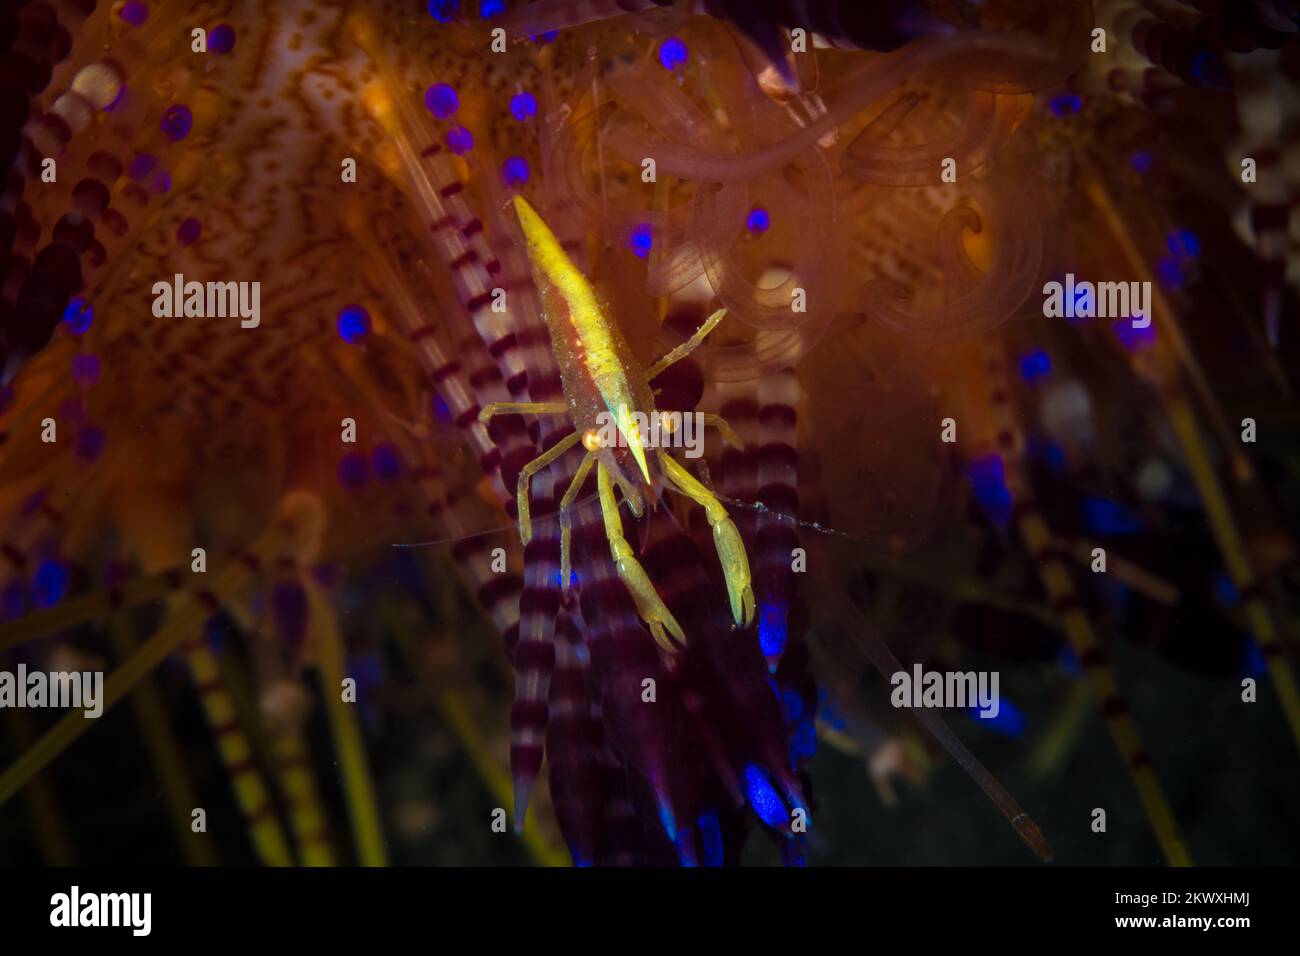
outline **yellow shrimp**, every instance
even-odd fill
[[[539,215],[519,194],[513,197],[543,304],[544,317],[561,373],[565,402],[493,403],[480,412],[481,422],[503,413],[568,414],[575,430],[520,470],[517,495],[520,533],[525,545],[531,538],[528,490],[530,479],[582,440],[587,452],[560,503],[562,587],[569,587],[571,523],[569,511],[594,466],[600,503],[615,568],[658,644],[672,653],[678,648],[667,635],[684,644],[685,634],[657,592],[624,536],[613,486],[618,485],[636,517],[657,502],[660,485],[686,496],[705,509],[721,564],[734,622],[746,627],[754,620],[755,606],[748,558],[738,530],[717,498],[661,447],[648,456],[639,425],[657,414],[649,381],[697,348],[725,316],[725,310],[716,311],[688,340],[643,370],[606,306]],[[723,419],[708,414],[703,420],[715,426],[729,443],[739,445],[739,439]]]

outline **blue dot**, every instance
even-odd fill
[[[402,463],[399,455],[395,447],[387,444],[375,446],[372,455],[372,462],[376,476],[382,481],[387,482],[394,480],[399,477],[402,471]]]
[[[73,357],[71,369],[73,380],[81,385],[88,386],[92,385],[99,379],[101,366],[99,357],[90,353],[80,353]]]
[[[428,13],[437,21],[443,23],[450,22],[453,16],[459,9],[459,0],[428,0],[426,8]]]
[[[1189,229],[1179,229],[1170,238],[1171,251],[1178,255],[1182,253],[1194,258],[1200,254],[1200,243],[1198,237]]]
[[[650,224],[641,224],[635,227],[629,239],[629,245],[633,252],[640,258],[645,258],[650,252],[652,245],[652,236]]]
[[[1082,107],[1082,98],[1076,94],[1067,93],[1056,96],[1050,101],[1049,105],[1054,115],[1061,117],[1079,112]]]
[[[688,59],[688,50],[686,44],[678,37],[669,37],[662,42],[659,51],[659,59],[665,69],[672,70],[678,66],[686,63]]]
[[[171,142],[177,142],[184,139],[190,132],[192,125],[192,113],[186,106],[177,104],[169,107],[164,113],[160,122],[160,128]]]
[[[761,207],[755,207],[749,213],[746,222],[747,228],[754,233],[761,233],[766,231],[770,225],[770,218],[768,212]]]
[[[503,177],[507,185],[513,186],[521,185],[527,181],[530,175],[529,165],[523,157],[513,156],[507,159],[503,165]]]
[[[504,0],[481,0],[480,9],[481,16],[486,19],[498,15],[504,11],[505,7]]]
[[[369,314],[362,306],[353,304],[345,307],[339,313],[337,324],[338,333],[343,340],[350,344],[357,344],[369,333],[371,326]]]
[[[220,24],[209,33],[208,48],[209,52],[220,55],[228,53],[232,50],[235,44],[236,36],[235,30],[228,24]]]
[[[46,560],[38,568],[34,576],[32,584],[33,599],[37,607],[46,608],[58,603],[64,595],[68,580],[68,572],[62,564],[53,560]]]
[[[1047,376],[1051,369],[1051,359],[1044,350],[1037,350],[1023,356],[1020,360],[1020,369],[1022,377],[1027,382],[1032,382],[1039,378]]]
[[[781,825],[788,819],[785,807],[775,789],[759,767],[751,763],[744,770],[745,787],[749,801],[756,814],[764,823],[774,827]]]
[[[1170,258],[1164,258],[1158,262],[1156,271],[1162,285],[1173,290],[1180,290],[1184,284],[1184,274],[1176,261]]]
[[[154,169],[158,162],[158,157],[150,153],[140,153],[133,158],[128,170],[129,175],[136,181],[143,181]]]
[[[367,460],[365,455],[359,452],[352,452],[341,457],[338,463],[338,478],[345,487],[356,490],[365,484],[367,474]]]
[[[425,96],[426,106],[433,115],[440,119],[444,119],[452,115],[458,110],[459,104],[458,96],[453,88],[445,83],[439,83],[431,86],[427,89]]]
[[[63,320],[70,334],[77,336],[84,334],[92,324],[94,312],[92,306],[79,296],[71,300],[64,313]]]
[[[1133,153],[1130,159],[1131,164],[1134,170],[1140,174],[1144,174],[1150,170],[1152,163],[1152,159],[1151,154],[1144,150]]]
[[[531,92],[521,91],[513,96],[510,101],[509,108],[515,119],[522,122],[536,114],[537,110],[537,102],[535,97]]]
[[[86,426],[79,431],[77,441],[77,452],[79,456],[88,461],[92,461],[98,458],[103,449],[105,439],[103,431],[95,426]]]
[[[119,13],[120,18],[125,22],[133,26],[140,26],[147,20],[149,13],[147,5],[137,0],[124,4]]]
[[[446,135],[446,143],[453,153],[457,155],[462,155],[473,148],[474,142],[472,134],[465,127],[457,127],[448,131]]]

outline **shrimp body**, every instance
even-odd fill
[[[551,342],[560,369],[565,403],[498,403],[486,406],[479,417],[484,421],[501,413],[567,413],[575,429],[520,471],[517,498],[521,537],[526,544],[532,535],[527,488],[532,476],[552,463],[581,440],[587,452],[560,504],[562,585],[567,589],[570,577],[571,507],[594,467],[601,507],[615,567],[657,642],[669,652],[685,641],[685,634],[665,605],[624,537],[613,486],[618,485],[635,516],[657,503],[661,487],[677,491],[703,507],[713,532],[727,587],[733,618],[739,627],[752,624],[755,608],[748,558],[738,530],[718,499],[662,448],[647,450],[641,426],[657,413],[649,383],[660,372],[695,349],[721,320],[726,310],[717,312],[685,343],[646,369],[637,361],[605,303],[562,248],[551,230],[522,196],[515,195],[514,206],[524,232]],[[713,422],[730,441],[737,441],[726,423],[714,417]],[[626,473],[634,462],[636,478],[630,481]]]

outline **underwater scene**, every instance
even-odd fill
[[[0,865],[47,866],[1291,866],[1300,862],[1300,396],[1300,8],[1283,0],[16,0],[0,11]]]

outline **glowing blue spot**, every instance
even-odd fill
[[[1181,290],[1185,283],[1183,271],[1175,260],[1171,258],[1163,258],[1157,264],[1157,275],[1162,285],[1172,290]]]
[[[686,44],[679,37],[669,37],[661,43],[659,51],[659,59],[665,69],[672,70],[679,65],[683,65],[687,62],[689,54]]]
[[[515,119],[522,122],[536,114],[538,109],[536,97],[531,93],[524,90],[512,96],[509,105],[510,112]]]
[[[445,83],[439,83],[430,86],[426,91],[425,98],[426,107],[436,118],[444,119],[455,113],[459,107],[459,99],[457,94],[451,86]]]
[[[59,602],[63,598],[68,582],[68,572],[64,565],[54,560],[45,560],[36,570],[32,583],[32,597],[37,608],[48,608]]]
[[[209,618],[203,627],[204,633],[204,640],[211,652],[216,655],[220,656],[224,650],[225,642],[225,636],[224,629],[219,618],[214,616]]]
[[[558,36],[558,29],[545,32],[538,36],[529,37],[540,45],[545,45],[554,42]]]
[[[198,219],[192,217],[188,217],[179,224],[176,234],[177,242],[181,245],[189,245],[196,241],[200,236],[202,227]]]
[[[148,153],[140,153],[133,158],[128,168],[129,176],[137,181],[143,181],[155,167],[158,162],[158,156]]]
[[[1264,676],[1267,670],[1267,661],[1257,643],[1253,639],[1248,639],[1244,642],[1243,669],[1244,676],[1258,679]]]
[[[453,418],[451,411],[441,395],[435,394],[433,401],[433,413],[435,418],[440,421],[448,424],[452,422]]]
[[[1051,441],[1035,437],[1029,440],[1029,451],[1031,455],[1041,459],[1054,470],[1061,468],[1065,463],[1065,454],[1061,446]]]
[[[1230,76],[1226,68],[1216,55],[1210,51],[1204,51],[1193,59],[1191,71],[1193,77],[1198,84],[1216,89],[1231,89],[1231,81]]]
[[[634,228],[629,238],[629,246],[637,257],[644,258],[649,254],[652,246],[652,236],[650,224],[640,224]]]
[[[103,430],[95,426],[86,426],[79,431],[77,441],[77,454],[82,458],[88,461],[94,461],[102,452],[105,439]]]
[[[72,358],[72,376],[75,383],[87,387],[94,384],[99,379],[101,367],[100,359],[96,355],[88,353],[79,353]]]
[[[340,482],[343,486],[353,490],[358,489],[364,485],[367,477],[368,463],[365,455],[359,452],[353,452],[340,457],[338,464],[338,475]]]
[[[208,46],[209,52],[220,55],[224,55],[232,50],[235,44],[236,36],[235,30],[228,24],[220,24],[209,33]]]
[[[1151,153],[1144,150],[1133,153],[1130,158],[1130,162],[1133,169],[1140,174],[1144,174],[1150,170],[1152,163]]]
[[[1216,577],[1214,583],[1215,594],[1220,603],[1229,607],[1236,605],[1239,600],[1239,593],[1233,581],[1226,572],[1220,571]]]
[[[1178,229],[1168,235],[1167,240],[1167,246],[1170,252],[1176,259],[1185,257],[1196,258],[1200,252],[1200,243],[1198,237],[1189,229]]]
[[[759,767],[751,762],[744,770],[745,789],[750,803],[758,817],[766,824],[773,827],[783,826],[787,819],[786,809],[777,792]]]
[[[480,9],[481,16],[486,19],[498,15],[504,11],[505,7],[504,0],[481,0]]]
[[[776,657],[782,654],[787,639],[786,620],[786,608],[783,604],[775,602],[766,602],[762,605],[759,626],[759,641],[761,650],[765,657]]]
[[[722,867],[725,862],[724,844],[717,811],[711,809],[701,814],[696,821],[696,826],[700,832],[703,849],[703,865],[707,867]]]
[[[835,730],[842,731],[847,730],[847,721],[838,711],[824,688],[818,688],[818,695],[819,710],[817,715],[819,719]]]
[[[1083,669],[1079,658],[1069,644],[1063,644],[1058,657],[1058,662],[1063,674],[1072,679],[1081,679],[1083,675]]]
[[[1125,319],[1114,324],[1113,329],[1117,337],[1125,348],[1135,352],[1155,344],[1155,327],[1153,322],[1145,328],[1135,328],[1131,320]]]
[[[792,762],[796,762],[801,758],[815,756],[817,740],[815,723],[811,720],[802,721],[796,726],[791,745],[791,752]]]
[[[1021,357],[1019,364],[1022,377],[1026,382],[1033,382],[1039,378],[1048,376],[1051,369],[1051,359],[1044,350],[1037,350]]]
[[[402,474],[402,464],[401,459],[395,447],[387,444],[382,444],[375,447],[372,453],[372,464],[377,477],[382,481],[387,482],[397,479]]]
[[[70,334],[77,336],[84,334],[92,324],[94,314],[93,307],[79,296],[72,299],[65,310],[62,320]]]
[[[149,13],[147,5],[137,0],[132,0],[123,5],[119,13],[120,18],[125,22],[133,26],[140,26],[147,20]]]
[[[1111,500],[1093,496],[1084,498],[1083,505],[1086,523],[1091,531],[1102,535],[1135,533],[1142,529],[1142,523],[1124,506]]]
[[[779,695],[781,700],[784,713],[787,719],[792,723],[797,722],[803,717],[805,707],[802,696],[796,690],[786,690]]]
[[[503,165],[503,177],[507,185],[514,186],[523,184],[529,179],[530,171],[527,161],[523,157],[513,156],[506,159]]]
[[[428,13],[437,21],[441,23],[446,23],[450,22],[454,14],[459,11],[459,0],[428,0],[426,8]]]
[[[1078,94],[1066,93],[1054,97],[1049,104],[1051,111],[1058,117],[1079,113],[1082,107],[1082,99]]]
[[[1075,309],[1076,315],[1082,312],[1093,312],[1092,290],[1090,286],[1084,286],[1082,287],[1077,287],[1075,293]]]
[[[571,569],[570,574],[570,587],[577,587],[580,582],[580,578],[577,572]],[[555,575],[554,582],[556,586],[562,586],[563,584],[561,571],[557,569]]]
[[[1017,707],[1003,696],[998,702],[998,711],[996,715],[982,716],[978,707],[971,707],[968,711],[972,718],[981,724],[1009,737],[1019,737],[1023,735],[1027,725],[1027,718]]]
[[[356,680],[358,685],[365,687],[377,687],[383,680],[383,670],[381,662],[376,654],[366,654],[352,657],[349,662],[348,674]]]
[[[192,114],[188,107],[177,104],[171,106],[164,112],[159,125],[165,136],[173,142],[178,142],[184,139],[189,133],[192,127]]]
[[[576,855],[573,855],[573,866],[576,868],[592,868],[594,865],[593,861],[587,858]]]
[[[462,155],[471,150],[474,144],[472,135],[465,127],[457,127],[448,131],[445,138],[448,146],[455,155]]]
[[[1012,509],[1012,497],[1006,484],[1004,463],[1001,457],[995,453],[972,460],[968,465],[968,476],[976,500],[994,522],[1004,526],[1009,523]]]
[[[669,804],[665,801],[661,799],[659,807],[659,816],[662,827],[669,840],[675,844],[677,841],[677,830],[675,818]]]
[[[748,215],[746,222],[747,228],[752,232],[758,234],[765,232],[770,227],[770,218],[768,213],[763,207],[755,207]]]
[[[783,866],[788,867],[805,867],[806,863],[800,843],[800,841],[787,841],[782,843],[782,858]]]
[[[349,344],[356,344],[362,340],[369,334],[371,327],[370,317],[366,309],[359,305],[351,304],[343,308],[338,315],[337,328],[340,337]]]

